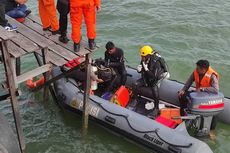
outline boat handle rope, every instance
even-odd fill
[[[119,116],[125,118],[125,120],[126,120],[128,124],[131,129],[138,133],[156,133],[156,134],[159,138],[161,140],[169,145],[176,147],[187,148],[191,147],[192,145],[192,143],[190,143],[187,145],[179,145],[173,144],[169,142],[168,142],[162,138],[161,137],[158,133],[159,129],[160,128],[156,128],[155,130],[146,131],[142,131],[138,130],[133,127],[132,127],[131,123],[130,123],[127,115],[124,115],[111,112],[105,109],[102,105],[102,104],[89,97],[89,99],[99,106],[106,112],[115,116]],[[69,82],[74,85],[74,86],[78,88],[79,92],[79,93],[83,93],[85,92],[80,89],[79,88],[77,85],[72,82],[73,81],[68,80],[68,82]]]

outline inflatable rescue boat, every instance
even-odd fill
[[[191,99],[190,110],[188,116],[182,117],[180,116],[178,107],[179,103],[177,93],[183,86],[183,84],[176,81],[164,79],[159,88],[161,102],[160,107],[165,107],[160,110],[161,115],[153,119],[146,116],[146,104],[150,105],[152,100],[147,97],[140,97],[138,101],[129,96],[131,86],[136,80],[140,78],[140,74],[133,68],[127,67],[127,71],[128,75],[126,85],[121,87],[115,92],[110,95],[106,93],[102,95],[92,94],[90,96],[90,100],[89,109],[90,119],[105,127],[134,141],[158,152],[167,153],[212,153],[212,151],[206,143],[196,138],[198,136],[207,135],[210,129],[213,116],[218,116],[220,120],[230,125],[230,118],[226,118],[230,115],[230,100],[226,98],[220,93],[215,95],[204,93],[195,93],[191,94]],[[83,90],[79,87],[79,83],[70,78],[62,78],[54,83],[54,87],[58,102],[67,109],[81,115],[83,106]],[[53,76],[58,76],[61,72],[61,68],[56,68],[53,72]],[[193,135],[188,132],[188,128],[190,128],[193,127],[197,131]],[[138,105],[132,105],[136,101]]]

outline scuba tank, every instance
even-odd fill
[[[161,56],[159,53],[155,52],[154,53],[153,55],[152,55],[145,61],[144,62],[149,65],[150,63],[153,66],[155,67],[156,70],[155,75],[155,77],[150,77],[146,78],[145,73],[147,72],[143,71],[142,72],[141,74],[143,79],[146,86],[152,86],[156,85],[158,81],[165,78],[169,78],[169,74],[167,68],[166,62],[165,61]],[[154,65],[158,62],[159,62],[159,67],[156,67]],[[143,66],[142,62],[144,61],[141,62],[142,66]]]
[[[91,90],[97,90],[98,86],[97,80],[95,80],[91,79]],[[98,70],[96,66],[92,66],[91,69],[91,73],[97,77],[96,73]]]
[[[159,61],[162,69],[165,71],[163,72],[167,72],[168,71],[167,68],[165,60],[164,60],[158,52],[155,52],[154,55],[154,60]]]

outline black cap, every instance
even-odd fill
[[[113,42],[109,41],[106,43],[105,49],[106,47],[106,50],[110,50],[114,48],[115,46]]]
[[[197,64],[196,62],[197,66],[198,66],[202,68],[208,69],[210,65],[208,61],[209,60],[199,60],[198,62],[197,60]]]

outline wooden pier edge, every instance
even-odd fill
[[[48,97],[48,90],[50,91],[52,96],[54,100],[57,100],[56,95],[53,88],[53,83],[51,80],[55,81],[66,75],[61,75],[57,77],[57,79],[54,78],[50,79],[50,72],[54,67],[58,66],[62,66],[69,61],[75,59],[80,56],[85,58],[79,62],[86,62],[86,71],[87,75],[86,84],[84,95],[83,113],[82,124],[82,136],[85,136],[87,134],[88,126],[88,108],[90,88],[91,80],[90,82],[91,64],[91,54],[96,50],[90,50],[86,41],[82,40],[81,45],[81,50],[78,52],[73,52],[73,42],[71,41],[66,45],[58,41],[59,35],[52,35],[50,31],[42,31],[42,27],[38,18],[30,14],[29,17],[25,19],[25,23],[20,23],[13,19],[7,16],[9,23],[17,25],[18,28],[17,31],[9,32],[0,26],[0,51],[1,63],[4,64],[5,69],[6,81],[6,90],[7,94],[2,96],[0,100],[2,100],[10,98],[15,125],[18,138],[19,145],[22,153],[24,153],[26,147],[24,139],[18,103],[17,98],[18,94],[18,90],[19,84],[24,82],[27,80],[42,74],[45,78],[45,83],[47,82],[51,83],[47,86],[44,86],[44,98]],[[21,74],[21,56],[33,53],[37,63],[38,63],[38,67],[23,74]],[[71,73],[72,71],[68,72]]]

